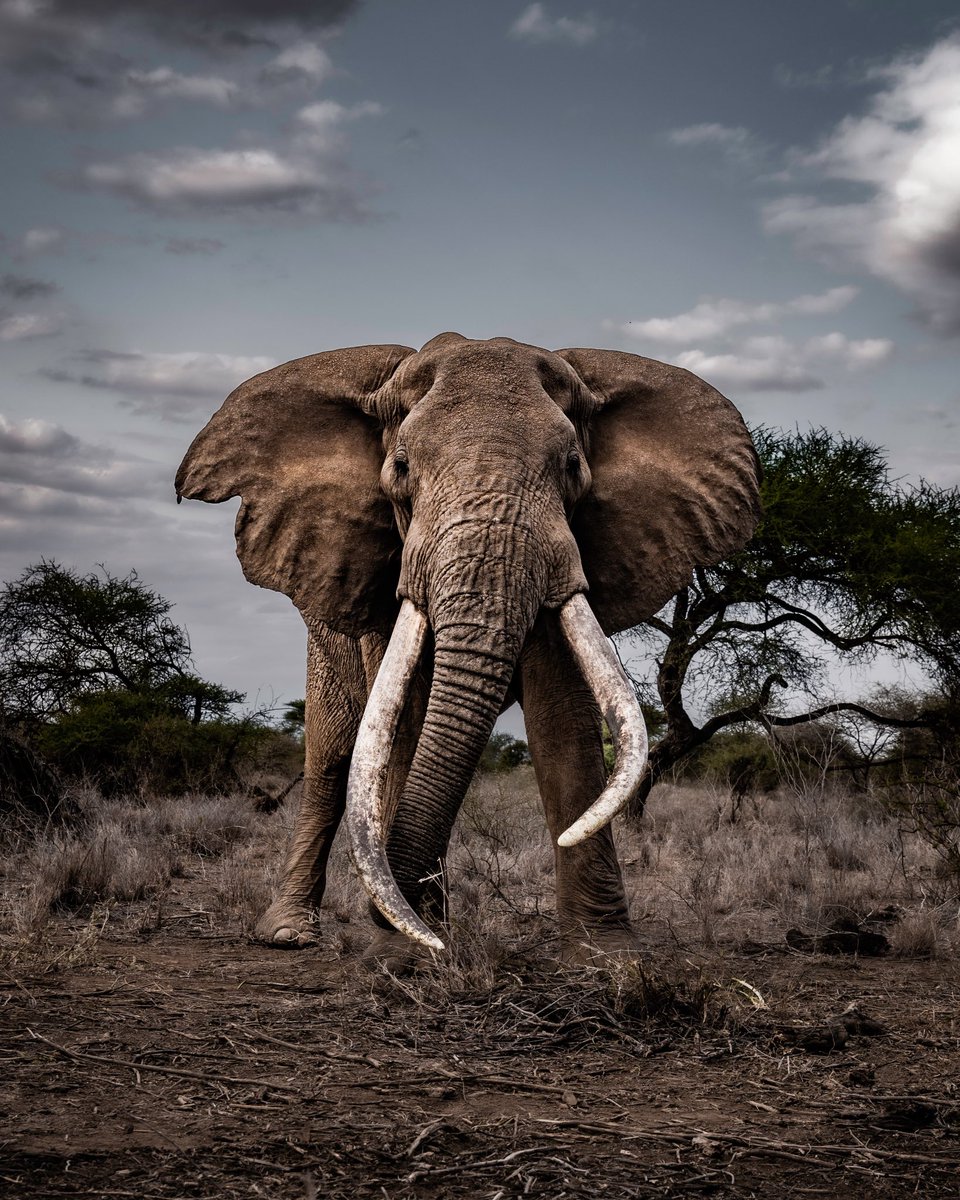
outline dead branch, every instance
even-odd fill
[[[27,1027],[26,1031],[31,1037],[44,1043],[71,1059],[118,1066],[135,1072],[149,1071],[198,1080],[207,1084],[224,1083],[286,1091],[300,1095],[300,1089],[290,1085],[263,1080],[197,1072],[155,1064],[141,1063],[105,1056],[92,1055],[75,1051],[58,1044]]]

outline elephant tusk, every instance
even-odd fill
[[[422,921],[399,890],[386,857],[383,800],[392,745],[411,679],[423,648],[428,619],[406,598],[403,603],[362,717],[353,753],[347,786],[346,819],[352,857],[364,886],[379,910],[398,931],[435,950],[444,950],[444,943]]]
[[[638,791],[648,754],[647,734],[641,710],[635,694],[609,641],[603,633],[585,596],[581,593],[573,596],[560,610],[560,623],[586,681],[597,700],[603,717],[612,733],[616,750],[615,767],[602,794],[557,840],[560,847],[571,847],[592,836],[628,805]]]

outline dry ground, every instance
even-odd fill
[[[608,963],[578,973],[555,969],[550,860],[529,774],[522,770],[500,781],[485,778],[468,798],[451,862],[454,953],[412,978],[365,973],[356,959],[368,936],[359,892],[346,864],[336,866],[316,951],[285,953],[253,945],[247,932],[270,887],[292,814],[254,818],[244,802],[202,799],[141,805],[84,798],[89,822],[75,833],[14,844],[4,861],[0,1036],[0,1194],[16,1197],[487,1197],[777,1196],[956,1197],[960,1192],[960,975],[957,904],[932,855],[863,802],[806,786],[763,801],[730,826],[720,798],[702,790],[661,787],[642,831],[619,833],[645,953],[640,965]],[[784,940],[790,927],[811,939],[830,929],[885,935],[891,947],[884,957],[816,953],[823,943]]]

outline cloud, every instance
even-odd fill
[[[81,175],[89,189],[110,192],[133,201],[134,205],[166,215],[248,215],[273,211],[316,215],[330,219],[357,218],[360,202],[316,163],[290,157],[265,147],[240,150],[205,150],[185,148],[158,154],[137,154],[116,162],[90,164]]]
[[[60,291],[59,287],[54,283],[24,275],[8,273],[0,277],[0,342],[9,343],[53,336],[61,332],[63,325],[63,316],[49,312],[21,311],[20,305],[36,302],[44,302]]]
[[[154,100],[177,100],[206,103],[222,108],[234,107],[243,96],[239,83],[219,76],[185,75],[165,66],[147,70],[130,69],[124,74],[119,90],[112,100],[110,107],[115,115],[128,118],[141,116]]]
[[[130,201],[135,206],[169,216],[206,216],[249,217],[271,212],[331,221],[361,221],[371,216],[365,204],[365,188],[344,160],[342,126],[352,120],[381,113],[381,107],[369,101],[348,107],[327,100],[300,109],[292,133],[276,148],[266,146],[231,149],[178,148],[156,153],[138,153],[112,161],[92,162],[64,181],[84,188],[112,193]]]
[[[782,392],[801,392],[821,389],[826,385],[818,367],[832,363],[850,371],[874,366],[888,358],[893,350],[893,343],[886,339],[852,340],[837,331],[796,343],[778,335],[747,339],[734,350],[712,353],[699,349],[692,349],[675,356],[675,362],[722,388],[743,392],[777,391]]]
[[[266,64],[261,73],[261,78],[270,83],[297,81],[305,78],[315,85],[325,80],[332,74],[333,66],[328,54],[321,46],[313,42],[301,40],[288,47]]]
[[[314,86],[330,73],[330,61],[321,45],[302,36],[313,31],[322,36],[335,30],[358,6],[359,0],[281,0],[271,5],[258,0],[140,0],[135,4],[113,0],[0,0],[0,98],[6,108],[25,121],[75,124],[112,117],[137,117],[158,103],[181,102],[211,104],[220,108],[269,103],[271,90],[281,86]],[[143,54],[156,51],[158,42],[162,47],[187,45],[214,55],[231,69],[214,73],[185,73],[166,63],[142,62]],[[265,50],[275,52],[272,61],[251,71],[243,65],[249,58],[262,59]],[[298,40],[283,50],[277,39],[285,41],[299,33]]]
[[[763,148],[758,139],[747,129],[741,126],[732,127],[716,123],[704,123],[673,129],[668,132],[667,137],[671,144],[682,147],[705,146],[717,148],[727,157],[735,161],[745,163],[754,161],[761,155]]]
[[[183,72],[165,64],[146,66],[133,64],[129,55],[103,54],[95,47],[84,50],[84,70],[73,69],[65,57],[57,71],[41,69],[22,79],[17,71],[8,71],[5,81],[6,105],[20,120],[30,123],[61,123],[69,126],[140,118],[172,103],[206,105],[226,111],[271,107],[288,92],[314,93],[319,84],[335,72],[327,52],[314,42],[296,42],[261,66],[230,63],[228,73],[208,74]],[[131,54],[142,55],[145,50],[144,44],[131,45]]]
[[[0,454],[64,455],[73,453],[80,444],[77,438],[55,423],[37,419],[26,419],[18,424],[7,419],[4,415],[0,413]]]
[[[781,86],[787,89],[812,89],[821,90],[832,86],[841,81],[836,70],[832,64],[825,64],[814,69],[808,70],[797,69],[781,62],[774,67],[773,74],[775,81]]]
[[[93,261],[104,247],[121,246],[145,246],[153,244],[156,239],[144,233],[124,234],[113,231],[80,230],[59,226],[29,228],[17,238],[10,240],[9,253],[13,260],[22,263],[45,256],[60,256],[68,253],[81,255],[89,261]]]
[[[620,331],[632,337],[648,338],[671,343],[683,343],[720,337],[737,327],[749,324],[766,323],[792,316],[811,316],[835,313],[850,304],[859,292],[853,286],[839,286],[817,294],[803,295],[787,301],[752,303],[731,298],[704,298],[688,311],[674,316],[650,318],[621,325]]]
[[[211,400],[220,400],[246,379],[275,365],[275,360],[264,356],[242,356],[205,352],[151,353],[90,350],[75,356],[64,367],[43,369],[41,373],[54,381],[120,393],[125,397],[124,404],[139,413],[154,413],[173,420],[192,417]]]
[[[578,19],[567,17],[551,17],[543,3],[531,3],[520,15],[511,26],[509,32],[512,38],[537,44],[552,43],[565,43],[582,47],[596,39],[599,31],[598,23],[591,14]]]
[[[816,390],[824,387],[824,381],[806,367],[790,360],[790,354],[777,353],[772,346],[766,354],[757,346],[752,353],[708,353],[698,349],[687,351],[676,356],[676,364],[689,370],[722,388],[743,392],[764,391],[797,392]]]
[[[185,148],[157,154],[139,153],[118,161],[94,163],[85,168],[82,177],[90,188],[112,192],[127,197],[142,206],[168,212],[188,213],[207,210],[256,209],[288,206],[295,207],[321,185],[314,171],[304,165],[292,162],[270,149],[214,150]]]
[[[143,496],[158,476],[146,469],[142,460],[123,461],[113,452],[83,441],[57,424],[43,420],[27,419],[17,423],[0,414],[0,476],[6,486],[6,508],[8,512],[18,507],[30,512],[56,503],[62,507],[63,499],[58,500],[53,493],[66,493],[72,496],[105,498]]]
[[[0,278],[0,295],[16,301],[26,301],[49,297],[60,291],[59,286],[51,282],[14,274],[6,274]]]
[[[21,256],[37,255],[57,250],[61,247],[66,235],[62,228],[54,227],[34,227],[27,230],[21,239],[20,252]]]
[[[278,27],[293,26],[303,29],[331,29],[346,20],[359,6],[359,0],[203,0],[202,8],[193,0],[139,0],[135,5],[126,0],[4,0],[0,5],[0,30],[5,35],[8,51],[22,55],[28,50],[42,50],[45,42],[49,61],[52,65],[55,45],[70,37],[99,41],[111,27],[146,27],[157,39],[193,43],[215,50],[234,51],[272,44],[268,35]]]
[[[838,332],[834,332],[809,339],[804,345],[804,353],[811,357],[834,358],[849,370],[877,365],[889,358],[893,350],[892,340],[882,338],[850,339]]]
[[[765,391],[798,392],[824,388],[823,369],[830,368],[854,371],[870,368],[886,360],[894,350],[891,340],[879,338],[852,339],[837,330],[795,342],[779,333],[749,336],[733,343],[729,335],[751,325],[761,325],[792,318],[819,317],[836,314],[848,306],[858,295],[858,289],[846,284],[818,293],[805,294],[782,301],[749,302],[727,297],[704,298],[686,312],[666,317],[656,317],[614,326],[620,334],[633,339],[643,338],[685,348],[681,353],[671,352],[671,360],[721,387],[737,391]],[[721,346],[706,350],[695,342],[721,342]]]
[[[291,86],[311,91],[333,74],[333,65],[327,52],[317,43],[301,40],[292,44],[268,61],[253,79],[241,72],[235,79],[219,75],[183,74],[166,65],[147,69],[127,69],[116,86],[112,81],[104,81],[104,87],[116,91],[107,107],[108,114],[123,118],[139,117],[160,102],[173,101],[208,104],[225,110],[266,105],[272,101],[278,88]]]
[[[805,193],[786,196],[765,206],[764,223],[768,232],[792,235],[803,246],[859,266],[900,289],[916,303],[920,317],[931,327],[943,333],[960,333],[960,121],[960,35],[950,35],[921,54],[899,59],[870,73],[879,86],[863,114],[846,116],[816,148],[795,155],[795,171],[807,172],[823,194]],[[852,193],[850,199],[837,198],[838,184]]]
[[[60,333],[63,327],[61,319],[53,315],[37,313],[4,313],[0,310],[0,342],[13,342],[54,336]]]
[[[177,256],[210,255],[217,254],[225,248],[225,243],[218,239],[203,237],[192,238],[182,237],[173,237],[166,240],[163,247],[165,252]]]

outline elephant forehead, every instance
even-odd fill
[[[546,379],[560,382],[570,380],[573,376],[569,365],[560,357],[545,349],[506,338],[471,340],[444,334],[430,343],[405,363],[402,372],[405,383],[424,394],[439,383],[447,395],[531,391],[543,386]]]
[[[479,380],[488,379],[500,382],[539,382],[544,368],[552,358],[556,360],[555,370],[566,368],[565,362],[545,349],[504,338],[495,338],[490,340],[455,343],[441,352],[437,365],[439,374],[476,376]]]
[[[411,410],[402,427],[405,440],[412,445],[433,447],[441,455],[445,446],[462,448],[465,441],[479,447],[509,442],[519,449],[529,443],[541,446],[568,439],[574,429],[571,422],[536,379],[478,377],[471,371],[437,377],[430,389]]]

